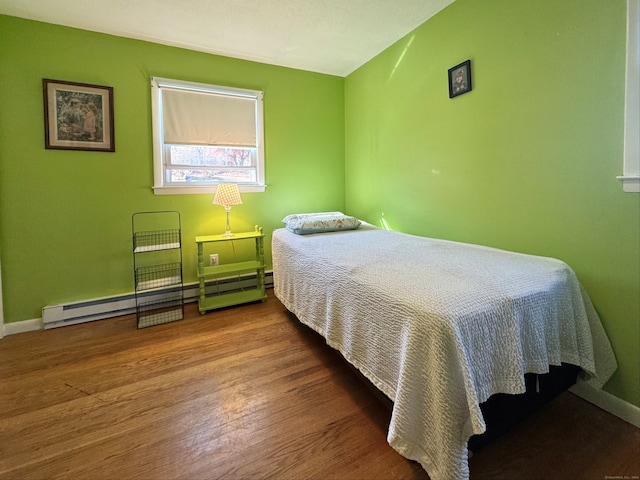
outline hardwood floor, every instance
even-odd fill
[[[186,306],[186,320],[137,331],[133,316],[5,337],[0,342],[0,479],[413,479],[429,478],[419,465],[400,456],[385,441],[390,412],[320,336],[303,326],[270,293],[266,302],[225,309],[200,316],[194,303]],[[640,473],[640,430],[565,392],[539,413],[473,456],[470,462],[472,479],[574,479],[637,478]]]

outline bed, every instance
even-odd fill
[[[433,480],[469,479],[467,441],[487,430],[481,406],[495,394],[519,395],[526,391],[525,375],[546,375],[552,366],[568,364],[580,367],[582,380],[600,389],[617,367],[613,352],[595,310],[571,268],[559,260],[484,247],[393,232],[358,221],[347,229],[334,222],[333,228],[299,229],[288,227],[274,231],[272,247],[275,295],[300,321],[316,331],[393,403],[387,442],[403,456],[419,462]]]

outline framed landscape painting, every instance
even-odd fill
[[[43,79],[45,130],[45,149],[56,149],[115,152],[113,108],[113,87],[102,86],[48,79]]]

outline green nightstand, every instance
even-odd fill
[[[253,232],[236,233],[230,237],[220,235],[196,236],[195,240],[197,244],[198,252],[199,305],[199,311],[202,315],[208,310],[219,308],[266,299],[265,285],[264,240],[264,234],[261,227],[256,226]],[[210,266],[205,266],[204,259],[204,245],[210,243],[223,242],[248,241],[252,239],[255,243],[255,260]],[[255,271],[257,278],[257,288],[245,291],[223,294],[207,297],[205,291],[206,280],[231,275],[235,275]]]

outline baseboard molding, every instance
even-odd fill
[[[39,330],[43,329],[43,323],[42,318],[35,318],[37,319],[32,319],[15,322],[4,324],[4,334],[8,336],[9,335]]]
[[[640,408],[617,397],[603,390],[596,390],[584,382],[579,382],[571,387],[570,391],[581,398],[593,404],[619,418],[639,428],[640,428]]]
[[[4,335],[23,333],[31,331],[61,327],[135,313],[136,309],[135,296],[132,292],[120,295],[100,298],[66,304],[50,305],[43,308],[43,317],[4,324]],[[206,290],[207,296],[211,296],[234,292],[242,288],[255,288],[256,274],[248,274],[207,283]],[[183,295],[185,303],[197,302],[199,297],[199,283],[191,283],[183,285]],[[273,272],[268,270],[265,274],[265,288],[273,288]],[[152,294],[161,296],[167,292],[160,291]]]

